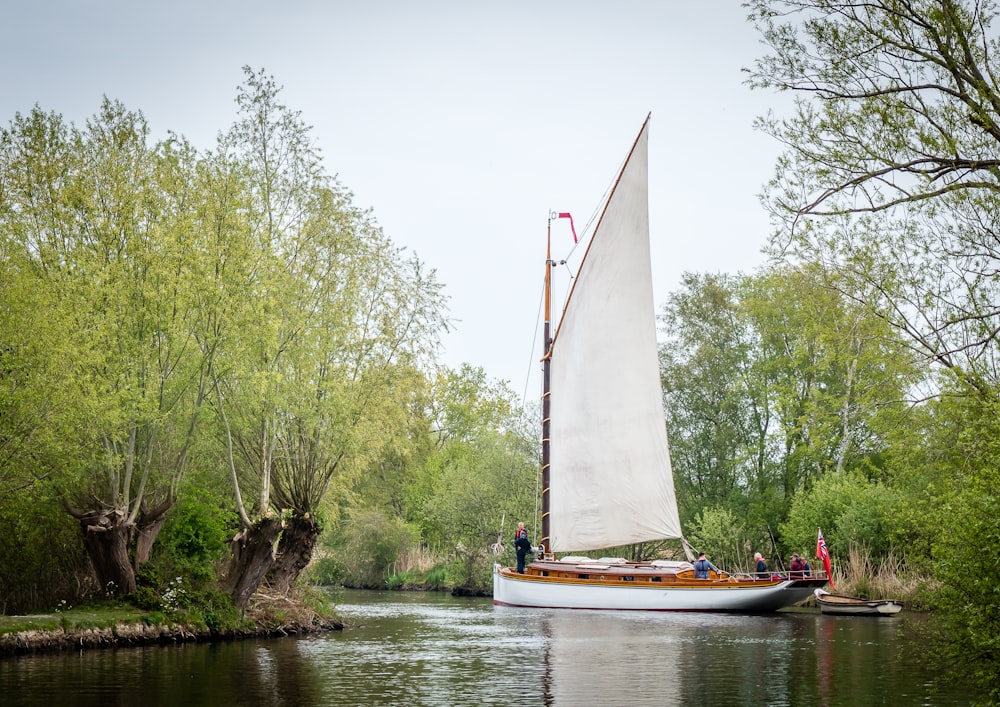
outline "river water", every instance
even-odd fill
[[[805,611],[756,616],[686,613],[612,612],[495,608],[490,599],[462,599],[439,593],[342,591],[332,595],[342,618],[353,626],[348,630],[304,637],[90,651],[0,659],[0,706],[92,705],[133,707],[223,705],[570,705],[968,705],[972,696],[939,683],[915,661],[916,646],[902,636],[901,628],[916,617],[833,617]]]

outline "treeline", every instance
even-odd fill
[[[345,550],[341,562],[325,563],[325,574],[378,584],[409,554],[446,559],[449,582],[471,583],[503,516],[530,510],[535,464],[526,443],[527,426],[509,391],[473,368],[447,371],[435,365],[439,334],[448,327],[447,299],[433,271],[395,244],[325,169],[307,124],[284,104],[273,77],[248,69],[237,93],[238,118],[209,151],[198,151],[177,134],[153,142],[143,115],[107,98],[83,127],[38,108],[16,116],[0,134],[0,543],[0,610],[11,612],[48,608],[94,596],[127,596],[156,608],[227,600],[242,610],[257,589],[286,594],[313,559],[321,534]]]
[[[761,550],[779,570],[793,551],[813,557],[819,527],[842,557],[853,544],[882,559],[891,553],[909,555],[920,532],[901,508],[909,488],[940,479],[902,480],[913,468],[898,459],[922,437],[915,425],[928,406],[913,406],[911,398],[918,385],[931,383],[912,352],[886,321],[837,289],[832,274],[814,266],[775,266],[754,275],[689,275],[664,308],[662,320],[668,337],[661,358],[675,479],[681,511],[699,548],[708,548],[723,564],[749,569],[751,552]]]

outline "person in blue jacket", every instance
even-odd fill
[[[527,554],[531,551],[531,543],[529,539],[523,522],[519,522],[515,537],[515,546],[517,561],[517,573],[523,573],[525,568],[525,562]]]
[[[711,562],[706,559],[706,554],[702,551],[699,555],[698,560],[694,563],[695,577],[697,579],[710,579],[709,571],[712,570],[720,572]]]
[[[760,552],[756,552],[754,557],[755,561],[755,579],[767,579],[771,576],[767,568],[766,561]]]

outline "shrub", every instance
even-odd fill
[[[414,583],[415,577],[413,573],[409,572],[404,572],[400,573],[391,573],[386,579],[386,585],[388,589],[392,590],[404,588],[406,586]]]
[[[341,585],[345,580],[345,570],[338,558],[328,556],[324,556],[316,559],[308,566],[304,574],[308,581],[321,586]]]
[[[159,596],[150,586],[139,586],[136,591],[129,599],[134,605],[141,609],[149,611],[159,610],[161,607],[161,601]]]
[[[232,532],[232,515],[216,504],[193,493],[176,505],[167,520],[155,544],[149,570],[163,577],[175,578],[182,577],[193,587],[204,587],[216,577],[216,564],[226,551]],[[159,587],[166,592],[166,587]]]
[[[429,589],[438,590],[445,588],[448,584],[448,573],[445,565],[436,565],[426,573],[425,579],[425,583]]]
[[[844,558],[850,545],[864,547],[876,560],[885,557],[893,550],[889,541],[892,510],[898,506],[898,494],[882,484],[869,481],[859,473],[829,474],[819,479],[810,491],[795,496],[787,521],[780,526],[783,542],[792,550],[811,554],[815,547],[818,528],[822,528],[831,554]]]
[[[396,571],[397,564],[419,540],[418,531],[398,518],[388,516],[378,509],[356,509],[332,537],[325,549],[328,558],[332,558],[333,566],[341,568],[343,585],[366,588],[383,588],[387,577]]]

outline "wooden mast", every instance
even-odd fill
[[[552,339],[551,334],[551,286],[553,262],[551,255],[551,226],[553,214],[550,213],[548,220],[544,291],[543,366],[542,415],[542,459],[541,463],[542,481],[542,527],[540,545],[543,556],[550,556],[550,407],[550,372]]]

